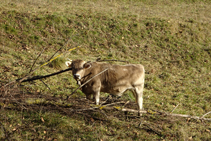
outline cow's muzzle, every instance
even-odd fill
[[[81,79],[80,75],[78,74],[74,74],[74,78],[77,80]]]
[[[81,83],[81,78],[79,74],[74,74],[74,78],[77,82],[77,83],[80,87]]]

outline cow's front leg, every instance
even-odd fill
[[[141,113],[139,112],[143,110],[143,92],[144,84],[140,84],[142,85],[135,87],[136,99],[136,100],[138,104],[138,109],[139,113],[138,111],[138,116],[141,116],[143,114],[139,114]]]
[[[99,105],[100,99],[100,92],[101,88],[101,84],[98,80],[98,82],[94,83],[92,87],[93,89],[94,95],[93,93],[93,98],[95,98],[96,105]]]
[[[100,91],[96,91],[94,95],[95,99],[96,105],[99,105],[100,99]]]
[[[91,100],[91,94],[86,94],[86,99]]]

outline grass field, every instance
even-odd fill
[[[1,0],[0,5],[0,105],[0,140],[7,140],[121,140],[211,140],[211,121],[152,114],[158,111],[165,113],[175,113],[196,116],[200,117],[211,111],[211,6],[211,2],[207,0],[171,0],[167,1],[161,0],[104,0],[78,0],[74,1],[68,0],[41,1],[23,0],[19,1],[13,0]],[[10,85],[5,88],[1,87],[14,80],[23,77],[28,74],[34,62],[33,70],[48,61],[57,50],[59,50],[54,56],[61,54],[57,59],[33,72],[32,76],[49,74],[66,68],[64,62],[67,58],[74,59],[81,59],[92,62],[98,58],[122,60],[137,64],[139,63],[145,66],[146,73],[144,93],[144,109],[150,112],[138,118],[136,113],[129,112],[126,116],[123,111],[96,108],[93,102],[85,99],[85,95],[79,90],[67,100],[64,99],[78,87],[70,72],[63,73],[40,81]],[[137,109],[134,96],[128,90],[121,98],[110,100],[119,103],[113,106],[121,107],[128,101],[125,108]],[[100,101],[104,101],[108,94],[102,93]],[[94,106],[93,110],[75,110],[78,109],[87,109]],[[109,62],[117,64],[127,64],[120,62]],[[76,50],[68,51],[68,50],[77,46]],[[205,118],[211,118],[211,114],[207,114]],[[42,53],[35,63],[35,61],[41,51]]]

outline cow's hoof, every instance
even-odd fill
[[[141,117],[143,115],[139,113],[138,112],[138,116]]]

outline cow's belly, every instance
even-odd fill
[[[126,90],[131,89],[133,88],[131,87],[115,87],[111,88],[107,88],[106,90],[106,88],[100,91],[104,92],[112,94],[112,95],[121,96]]]
[[[91,94],[94,94],[94,89],[93,91],[92,87],[85,85],[86,86],[82,87],[82,92],[86,94],[86,95],[89,94],[87,95]]]

